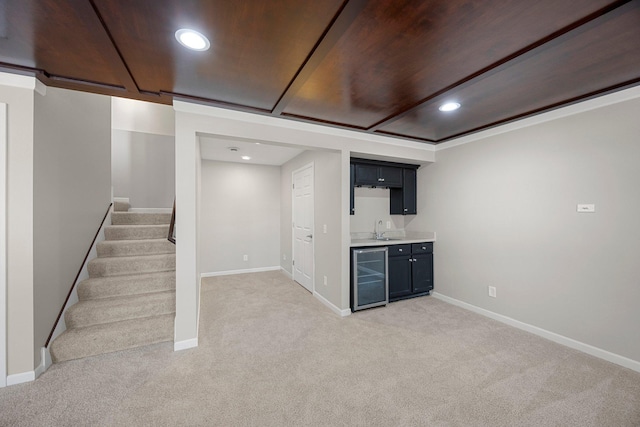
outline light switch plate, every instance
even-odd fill
[[[595,204],[578,204],[577,207],[577,212],[580,213],[591,213],[595,212]]]

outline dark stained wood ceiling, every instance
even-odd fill
[[[640,1],[583,0],[232,0],[5,0],[0,3],[0,70],[34,75],[47,85],[169,104],[175,98],[218,106],[436,144],[457,137],[609,92],[640,84]],[[210,38],[212,48],[204,52],[188,51],[176,42],[175,31],[185,27],[196,29]],[[441,113],[437,106],[451,99],[463,104],[456,112]]]

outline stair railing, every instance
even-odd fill
[[[176,211],[175,204],[175,197],[174,200],[171,219],[170,224],[168,236],[168,239],[171,243],[176,244],[175,221],[175,215]]]
[[[77,281],[80,276],[89,256],[94,245],[101,231],[111,209],[113,203],[110,203],[97,231],[91,243],[82,263],[81,262],[80,268],[73,281],[70,289],[64,302],[56,319],[45,344],[45,347],[48,347],[51,340],[58,324],[64,312],[64,310],[74,290]]]

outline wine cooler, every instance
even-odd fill
[[[388,252],[386,247],[370,248],[352,249],[352,282],[351,309],[354,311],[388,304]]]

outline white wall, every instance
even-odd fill
[[[315,264],[314,279],[314,291],[327,300],[336,307],[341,308],[342,304],[342,290],[341,269],[344,263],[349,261],[343,258],[340,250],[342,230],[341,194],[339,190],[342,182],[341,165],[341,156],[340,152],[318,151],[306,151],[281,166],[281,210],[280,229],[281,255],[285,256],[287,260],[281,260],[281,267],[292,274],[292,172],[312,162],[314,166],[314,231],[313,235]],[[326,223],[327,233],[323,233],[323,227]],[[327,286],[324,285],[324,276],[327,276]]]
[[[7,170],[7,337],[7,374],[21,376],[34,370],[34,355],[33,322],[34,316],[33,293],[33,141],[35,78],[0,73],[0,102],[7,104],[8,127]]]
[[[112,177],[113,193],[115,197],[128,197],[132,208],[172,208],[175,195],[175,145],[173,136],[114,129],[112,135],[112,147],[111,151],[112,165]]]
[[[275,267],[279,267],[280,235],[280,167],[203,160],[201,167],[200,247],[199,252],[201,273],[207,273]],[[248,261],[243,261],[243,255],[248,255]]]
[[[34,350],[36,367],[40,362],[40,349],[45,343],[77,273],[108,208],[111,194],[111,166],[110,162],[111,140],[111,97],[48,87],[45,96],[35,95],[33,204],[34,280]]]
[[[198,173],[201,163],[198,139],[200,135],[205,134],[223,138],[227,137],[272,142],[276,144],[335,150],[338,154],[338,172],[329,178],[335,185],[331,189],[337,203],[333,207],[335,213],[340,219],[336,225],[339,232],[332,244],[327,246],[339,263],[331,266],[332,272],[337,272],[339,284],[335,285],[341,296],[332,298],[339,301],[340,306],[332,302],[338,309],[349,311],[349,278],[348,257],[350,240],[349,231],[349,159],[351,152],[368,154],[421,163],[433,161],[435,154],[432,148],[419,143],[408,142],[382,136],[353,132],[316,125],[211,107],[174,100],[176,127],[176,225],[179,239],[176,248],[176,299],[175,348],[186,348],[197,344],[197,326],[199,311],[200,270],[198,266],[199,212]]]
[[[6,227],[7,223],[6,212],[7,207],[6,190],[7,184],[6,180],[7,154],[7,129],[8,127],[7,104],[0,102],[0,388],[6,386],[7,373],[6,352],[7,333],[6,316],[7,303],[6,299],[7,291],[7,276],[6,272],[7,266],[6,250],[7,246],[6,233]]]
[[[636,361],[640,361],[640,311],[637,306],[640,296],[638,257],[640,253],[640,192],[638,188],[640,181],[640,98],[501,134],[437,152],[437,162],[418,170],[418,211],[427,214],[413,220],[410,228],[437,230],[438,240],[435,245],[435,291],[450,297]],[[596,213],[579,215],[575,210],[578,203],[596,204]],[[487,297],[487,285],[497,287],[497,298]]]
[[[400,230],[405,228],[405,216],[401,215],[390,215],[390,189],[376,188],[356,187],[354,190],[355,205],[354,215],[350,215],[350,229],[352,233],[359,233],[363,232],[374,233],[374,229],[378,221],[382,220],[382,226],[379,231],[387,231]],[[388,220],[391,222],[391,229],[386,228]]]
[[[172,106],[153,103],[124,98],[112,97],[112,129],[151,134],[171,136],[175,136],[175,114]]]

